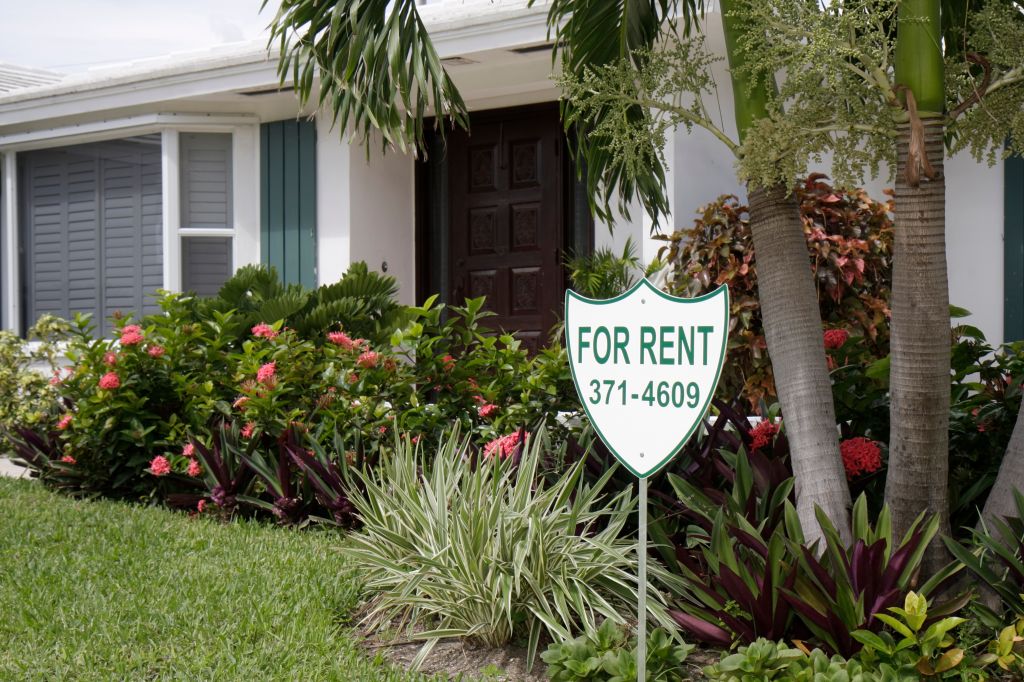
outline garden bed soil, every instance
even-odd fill
[[[538,658],[531,670],[528,666],[526,648],[512,646],[500,648],[476,646],[464,640],[450,639],[439,641],[418,670],[427,675],[442,675],[451,680],[468,679],[501,682],[547,682],[546,664]],[[364,646],[372,656],[380,653],[390,664],[403,669],[411,669],[412,664],[423,643],[372,637],[364,638]],[[705,680],[701,670],[720,659],[722,653],[717,650],[694,648],[684,665],[687,672],[686,679],[698,682]]]

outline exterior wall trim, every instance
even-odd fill
[[[183,132],[223,132],[239,126],[258,124],[259,118],[255,115],[186,114],[158,113],[41,130],[0,136],[0,151],[23,151],[99,141],[159,132],[163,129],[170,127]]]
[[[21,334],[21,300],[18,213],[18,197],[16,153],[8,151],[2,155],[3,169],[3,187],[1,191],[0,211],[2,211],[3,239],[3,258],[2,269],[4,273],[2,311],[3,327],[17,334]]]

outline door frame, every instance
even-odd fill
[[[420,305],[430,296],[438,293],[440,301],[447,302],[451,292],[450,271],[450,198],[448,192],[448,166],[445,143],[435,126],[434,119],[428,119],[425,139],[427,153],[416,161],[415,178],[415,257],[416,269],[415,298]],[[594,243],[594,223],[589,209],[585,178],[578,178],[568,139],[563,132],[563,142],[560,157],[562,161],[563,233],[562,253],[567,255],[591,253]],[[560,119],[558,101],[550,101],[536,104],[478,111],[470,114],[471,130],[473,125],[522,116],[552,113]],[[563,258],[560,268],[564,287],[569,284]]]

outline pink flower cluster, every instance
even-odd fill
[[[379,355],[376,351],[366,351],[360,354],[356,362],[357,365],[365,369],[371,369],[376,367],[378,363]]]
[[[196,477],[200,476],[204,472],[199,462],[192,458],[189,463],[187,470],[187,474],[191,477]]]
[[[484,403],[477,408],[478,415],[482,418],[489,418],[499,411],[499,409],[497,405],[489,403]]]
[[[865,437],[857,437],[841,441],[840,448],[841,455],[848,480],[860,475],[872,473],[881,468],[882,464],[881,451],[878,443]]]
[[[254,422],[247,422],[241,430],[241,436],[248,439],[252,436],[256,426]]]
[[[182,455],[187,458],[193,458],[195,455],[195,447],[193,443],[189,442],[184,445],[182,451]]]
[[[275,376],[276,370],[276,361],[268,363],[261,366],[257,373],[257,381],[264,384],[267,384],[271,382]]]
[[[121,384],[119,377],[115,372],[108,372],[101,377],[98,384],[100,389],[111,390],[119,388]]]
[[[171,466],[169,461],[165,456],[158,455],[151,460],[149,469],[152,474],[156,476],[163,476],[169,474],[171,471]]]
[[[512,455],[520,444],[522,439],[522,432],[517,431],[510,434],[496,438],[485,444],[483,453],[485,458],[490,459],[497,455],[502,459],[506,459]],[[527,432],[524,436],[528,438],[531,435]]]
[[[73,465],[77,463],[75,458],[71,455],[64,455],[60,460],[61,462]]]
[[[156,358],[162,357],[165,354],[166,350],[162,347],[158,345],[151,345],[147,350],[147,352],[151,357]]]
[[[354,339],[350,337],[345,333],[341,331],[329,332],[327,335],[328,341],[342,348],[342,349],[351,351],[358,350],[369,345],[368,341],[364,339]]]
[[[777,435],[780,429],[778,425],[768,419],[764,419],[756,425],[750,431],[750,435],[752,439],[751,446],[751,450],[757,450],[770,444],[775,435]]]
[[[142,342],[144,338],[142,332],[140,325],[126,325],[121,331],[120,344],[124,346],[136,345]]]
[[[279,334],[272,326],[262,322],[252,327],[251,331],[254,336],[260,338],[272,339],[276,338]]]
[[[824,332],[824,345],[826,349],[833,350],[841,348],[849,338],[849,331],[842,329],[829,329]]]
[[[61,418],[57,424],[57,428],[60,430],[65,430],[70,427],[73,418],[71,413],[67,413]]]
[[[113,367],[117,364],[118,358],[117,354],[111,351],[107,351],[104,355],[103,360],[104,364],[109,367]]]

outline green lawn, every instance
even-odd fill
[[[0,479],[0,680],[225,680],[249,682],[260,680],[415,680],[423,678],[391,670],[362,656],[343,624],[356,599],[355,582],[337,552],[340,536],[324,532],[296,532],[250,523],[223,525],[158,509],[107,502],[83,502],[52,494],[36,482]]]

